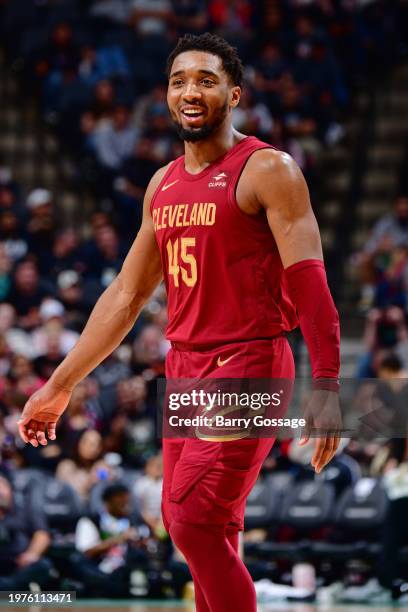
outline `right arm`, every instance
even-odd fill
[[[55,439],[55,430],[57,421],[67,406],[74,387],[83,379],[114,350],[131,330],[139,313],[162,278],[161,258],[155,237],[150,207],[152,197],[166,171],[167,166],[155,173],[150,182],[145,195],[142,225],[117,277],[99,298],[77,343],[53,374],[47,383],[28,400],[19,421],[19,432],[25,443],[29,442],[34,446],[47,443],[46,430],[50,439]]]

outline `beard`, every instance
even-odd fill
[[[194,143],[207,139],[219,128],[226,118],[228,110],[228,104],[226,100],[225,102],[216,112],[211,123],[209,122],[199,128],[184,128],[180,122],[173,118],[173,120],[177,133],[181,140]]]

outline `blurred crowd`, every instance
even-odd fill
[[[234,124],[240,131],[257,135],[268,142],[291,153],[310,180],[317,177],[320,150],[343,138],[342,118],[349,108],[353,87],[386,70],[390,63],[404,53],[404,3],[368,0],[241,0],[237,2],[229,0],[32,0],[25,2],[2,0],[3,40],[10,56],[22,72],[26,94],[39,100],[45,118],[57,129],[62,145],[79,159],[77,172],[91,184],[97,195],[112,199],[122,232],[139,225],[142,194],[153,171],[181,153],[166,107],[166,83],[164,74],[166,58],[179,36],[186,32],[199,33],[209,30],[220,34],[237,47],[245,65],[245,89],[239,108],[235,110]]]
[[[363,341],[365,351],[359,361],[357,375],[361,378],[370,378],[381,377],[384,363],[393,364],[394,377],[407,377],[408,360],[408,193],[402,192],[396,197],[390,212],[378,220],[372,230],[363,250],[353,258],[359,270],[362,288],[361,293],[360,308],[366,316],[366,320]]]
[[[62,228],[58,222],[53,194],[41,186],[28,193],[15,182],[6,161],[0,159],[0,431],[1,462],[0,495],[0,588],[18,590],[32,583],[59,585],[58,573],[71,581],[64,585],[90,595],[179,596],[190,577],[182,558],[173,555],[160,516],[162,469],[157,422],[156,380],[164,375],[164,358],[169,347],[164,334],[167,321],[165,289],[159,287],[123,344],[76,388],[58,431],[58,440],[44,448],[23,447],[17,436],[17,419],[27,398],[46,381],[76,341],[98,296],[115,277],[140,224],[142,198],[148,181],[157,168],[183,152],[167,114],[164,61],[181,33],[219,32],[237,47],[245,63],[245,88],[233,125],[292,153],[310,181],[317,176],[320,150],[343,138],[342,119],[350,104],[354,86],[385,70],[391,61],[406,53],[406,2],[359,0],[236,0],[1,0],[0,27],[5,53],[20,71],[26,95],[37,100],[45,119],[54,127],[64,147],[76,156],[78,177],[90,183],[97,197],[112,200],[111,214],[97,208],[86,227]],[[359,367],[360,377],[404,378],[407,365],[406,298],[407,294],[408,198],[401,194],[392,213],[379,221],[358,261],[362,275],[364,306],[367,311],[366,354]],[[338,496],[363,476],[375,477],[398,470],[408,462],[408,449],[401,443],[365,444],[354,441],[345,446],[328,476]],[[310,457],[300,456],[291,442],[278,443],[264,468],[264,477],[271,471],[290,473],[295,481],[315,477],[308,465]],[[276,535],[266,531],[248,537],[266,539]],[[398,568],[389,569],[388,586],[398,575]],[[396,497],[407,501],[408,490]]]

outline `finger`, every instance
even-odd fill
[[[325,448],[319,461],[316,466],[316,473],[320,473],[323,469],[331,460],[334,454],[334,437],[330,437],[326,439],[326,443]]]
[[[47,445],[48,442],[45,434],[46,426],[45,422],[38,422],[38,425],[36,433],[36,437],[38,442],[43,446]]]
[[[35,421],[31,420],[27,425],[27,434],[29,439],[29,443],[34,447],[38,447],[38,442],[36,438],[37,425]]]
[[[48,422],[48,427],[47,425],[48,433],[48,438],[51,440],[55,440],[56,438],[56,421],[51,421],[53,422]]]
[[[311,461],[312,466],[316,469],[316,467],[326,447],[326,438],[316,438],[315,445],[315,451]]]
[[[22,440],[27,444],[29,441],[29,440],[26,429],[26,424],[20,419],[18,422],[18,428],[19,434]]]
[[[335,455],[339,447],[341,439],[340,435],[338,435],[334,437],[333,448],[333,456]]]

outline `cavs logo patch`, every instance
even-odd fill
[[[228,177],[226,173],[222,172],[212,177],[212,180],[207,185],[211,188],[225,188],[227,185],[227,179]]]

